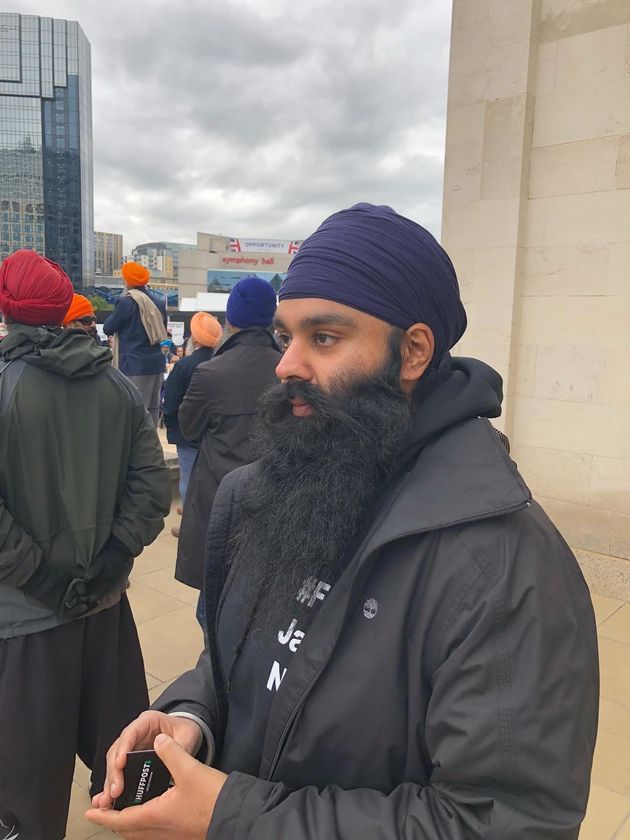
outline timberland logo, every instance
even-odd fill
[[[378,609],[378,603],[375,598],[370,598],[365,601],[363,608],[363,613],[366,619],[373,619],[377,615]]]

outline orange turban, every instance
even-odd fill
[[[217,318],[210,314],[203,312],[197,312],[192,318],[190,324],[192,337],[194,341],[202,346],[213,348],[218,344],[222,334],[222,328],[220,323]]]
[[[150,273],[148,269],[142,265],[132,261],[124,263],[121,267],[122,276],[128,286],[145,286],[149,281],[150,277]]]
[[[67,325],[85,316],[94,316],[94,310],[92,305],[88,299],[82,295],[74,293],[72,301],[63,321],[63,325]]]

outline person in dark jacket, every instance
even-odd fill
[[[126,837],[159,838],[168,830],[191,839],[408,840],[576,840],[586,807],[597,722],[598,672],[595,622],[588,590],[573,554],[533,497],[488,419],[501,414],[501,377],[483,362],[449,356],[467,324],[450,258],[427,231],[388,208],[362,204],[331,216],[300,247],[281,289],[275,324],[286,352],[276,371],[282,383],[267,394],[261,407],[257,461],[226,476],[216,494],[208,533],[206,564],[207,646],[194,670],[176,680],[147,713],[128,727],[108,753],[108,785],[93,805],[107,809],[120,790],[127,751],[153,745],[174,776],[175,789],[154,802],[116,814],[106,810],[89,810],[88,818]]]
[[[180,475],[179,484],[180,497],[183,505],[186,495],[191,473],[198,451],[198,445],[185,439],[180,430],[178,417],[179,409],[196,368],[202,363],[210,360],[222,334],[221,323],[213,316],[204,312],[197,312],[191,319],[192,342],[193,352],[188,356],[183,356],[173,368],[165,383],[163,405],[163,418],[167,431],[167,442],[176,445]],[[179,538],[179,527],[170,529],[173,535]]]
[[[167,321],[165,305],[158,296],[153,296],[146,287],[150,279],[150,273],[146,267],[132,261],[122,264],[121,271],[127,287],[121,296],[114,311],[104,322],[103,329],[106,335],[115,336],[114,353],[114,365],[136,385],[142,396],[144,404],[157,427],[159,419],[160,397],[165,367],[165,359],[159,344],[167,339],[166,326]]]
[[[105,772],[105,753],[113,737],[148,704],[147,688],[138,636],[125,591],[135,556],[158,536],[170,505],[170,484],[157,434],[135,388],[111,364],[111,354],[83,330],[60,328],[73,294],[71,282],[59,267],[31,251],[17,251],[0,265],[0,309],[10,324],[0,349],[0,836],[31,840],[60,840],[64,838],[76,753],[92,771],[92,789],[101,790]]]
[[[220,344],[211,360],[197,367],[180,407],[178,416],[181,433],[189,442],[197,442],[200,448],[187,491],[179,539],[175,576],[177,580],[197,589],[202,588],[204,548],[209,517],[214,496],[221,481],[228,472],[251,461],[253,457],[250,435],[259,397],[271,385],[276,382],[275,370],[280,355],[270,329],[276,306],[276,293],[268,282],[255,276],[240,279],[229,295],[226,312],[226,339]]]

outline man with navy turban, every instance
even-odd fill
[[[110,751],[107,786],[88,817],[126,836],[208,838],[318,840],[576,840],[586,805],[596,726],[598,687],[595,625],[588,591],[574,556],[532,496],[488,419],[501,414],[501,377],[483,362],[449,356],[467,322],[449,257],[427,231],[387,207],[360,204],[329,217],[302,245],[281,288],[275,326],[285,352],[275,371],[281,382],[267,393],[260,407],[256,462],[224,478],[215,498],[207,537],[205,590],[207,646],[196,668],[173,683],[149,712],[130,725]],[[170,769],[176,786],[158,801],[114,815],[106,809],[121,791],[127,751],[153,746]]]

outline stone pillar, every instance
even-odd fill
[[[514,456],[527,482],[580,557],[596,591],[630,599],[630,218],[630,0],[454,0],[442,239],[458,270],[470,327],[456,351],[486,360],[503,374],[507,398],[504,427],[512,440]]]
[[[503,417],[496,423],[511,435],[513,424],[512,397],[520,303],[523,250],[534,103],[533,92],[537,46],[539,0],[454,0],[449,87],[442,241],[458,271],[462,295],[469,317],[469,329],[455,352],[488,360],[503,375],[506,398]]]

